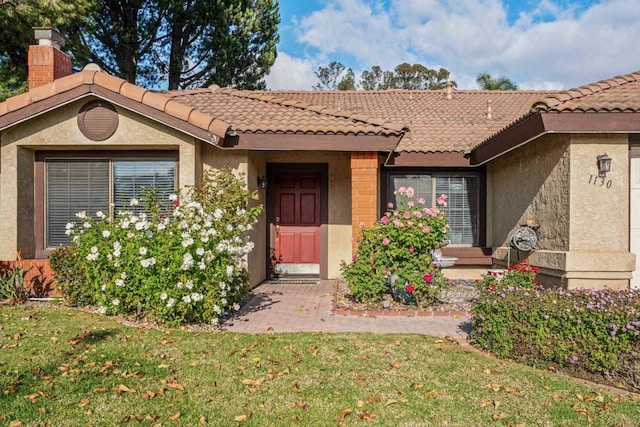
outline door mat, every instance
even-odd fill
[[[312,277],[280,277],[282,278],[271,279],[267,282],[270,284],[319,284],[320,279]]]

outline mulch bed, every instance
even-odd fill
[[[385,295],[385,299],[390,300],[390,308],[383,308],[382,303],[370,304],[358,303],[353,298],[346,283],[342,280],[337,280],[334,302],[334,314],[341,315],[372,316],[439,317],[469,317],[472,303],[478,294],[472,281],[454,281],[454,285],[449,289],[444,290],[431,307],[419,308],[393,300],[390,295]]]

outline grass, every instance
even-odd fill
[[[486,356],[441,339],[421,335],[330,334],[308,333],[259,335],[136,328],[125,326],[111,319],[76,310],[51,307],[0,307],[0,426],[157,425],[276,426],[299,425],[328,426],[348,425],[451,426],[521,425],[526,426],[639,426],[640,405],[635,396],[620,394],[576,381],[548,370],[538,370]]]

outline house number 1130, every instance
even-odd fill
[[[602,187],[607,187],[605,188],[610,189],[612,185],[612,181],[609,179],[610,180],[605,180],[605,178],[601,176],[595,175],[590,175],[589,182],[587,183]]]

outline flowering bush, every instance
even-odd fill
[[[249,278],[245,257],[254,247],[245,235],[252,227],[262,210],[261,206],[249,207],[251,199],[256,196],[247,191],[242,180],[233,176],[230,168],[226,167],[219,171],[206,173],[201,188],[188,187],[182,196],[173,193],[170,197],[170,209],[163,208],[162,202],[152,190],[145,197],[146,212],[135,213],[133,209],[119,212],[113,217],[101,212],[96,212],[96,219],[85,212],[77,213],[80,224],[68,223],[67,230],[77,248],[77,254],[92,303],[98,306],[98,313],[148,315],[165,324],[216,322],[224,313],[238,309],[248,290]],[[133,198],[130,207],[135,208],[140,202]]]
[[[640,292],[632,290],[623,291],[578,289],[572,290],[543,289],[530,282],[524,286],[513,281],[508,285],[503,285],[504,277],[496,289],[480,293],[472,308],[472,329],[470,340],[474,345],[500,356],[538,366],[554,365],[573,374],[640,391]],[[523,277],[530,281],[531,272],[525,270]]]
[[[415,199],[414,189],[402,187],[396,192],[398,206],[388,205],[388,210],[373,227],[361,229],[357,250],[351,264],[342,263],[341,271],[355,299],[361,302],[374,302],[380,300],[383,292],[387,289],[386,280],[393,275],[397,276],[395,283],[409,293],[423,306],[431,302],[437,289],[446,283],[438,268],[432,265],[431,250],[441,247],[448,231],[448,223],[446,215],[436,207],[427,209],[424,198]],[[446,206],[447,195],[442,194],[437,201],[439,206]]]
[[[512,267],[508,267],[502,275],[493,275],[491,274],[483,275],[481,280],[476,280],[476,286],[481,293],[486,293],[500,291],[509,287],[517,287],[530,289],[538,287],[538,282],[536,278],[538,271],[538,267],[530,265],[527,259],[523,259],[522,262]]]

